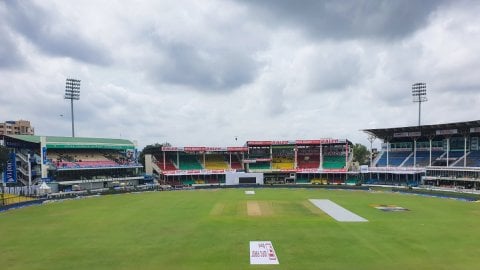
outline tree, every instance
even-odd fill
[[[358,162],[361,165],[369,164],[370,162],[370,152],[368,151],[366,146],[356,143],[353,147],[353,160],[354,162]]]
[[[145,154],[153,154],[151,155],[160,154],[161,152],[162,145],[163,146],[172,146],[167,142],[161,144],[159,143],[157,143],[150,145],[145,146],[138,156],[138,160],[144,167],[145,165]]]

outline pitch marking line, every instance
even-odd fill
[[[310,199],[309,201],[316,206],[336,220],[342,222],[366,222],[369,221],[363,218],[364,217],[359,216],[352,212],[329,200],[323,199]]]

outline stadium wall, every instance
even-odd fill
[[[226,179],[225,184],[228,185],[250,184],[257,185],[263,185],[264,183],[263,173],[252,173],[236,172],[232,172],[230,173],[226,173]]]

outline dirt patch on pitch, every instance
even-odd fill
[[[248,201],[247,204],[247,214],[250,216],[261,216],[262,214],[262,212],[259,203],[256,201]]]
[[[272,205],[272,203],[268,201],[247,201],[247,212],[248,216],[272,216],[274,213]]]

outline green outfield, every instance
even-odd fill
[[[29,207],[0,213],[0,269],[225,269],[456,269],[480,269],[480,203],[391,193],[313,189],[255,189],[256,195],[245,195],[242,189],[153,192],[134,194],[112,195]],[[250,240],[267,240],[273,243],[280,265],[253,266],[249,265],[249,244]],[[328,199],[365,218],[369,222],[353,223],[338,222],[311,204],[307,199]],[[376,209],[374,205],[393,205],[410,209],[402,212],[387,212]]]

